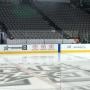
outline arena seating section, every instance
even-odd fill
[[[18,38],[18,36],[21,38],[21,37],[24,38],[26,38],[27,36],[26,34],[26,37],[25,37],[24,33],[26,29],[27,34],[28,32],[29,31],[31,32],[33,30],[54,30],[54,28],[49,26],[46,21],[43,20],[41,15],[38,14],[37,11],[33,10],[32,8],[27,5],[20,5],[18,6],[14,5],[16,6],[9,4],[11,5],[6,5],[6,4],[2,6],[0,4],[0,13],[1,11],[0,18],[0,19],[3,23],[4,21],[4,23],[8,29],[9,32],[14,36],[16,36],[13,38]],[[18,32],[18,34],[16,33]],[[18,35],[20,34],[22,35]],[[22,36],[23,35],[24,35],[23,37]]]
[[[10,37],[13,37],[15,39],[59,39],[64,38],[63,34],[60,32],[58,31],[63,30],[64,34],[65,33],[71,37],[75,37],[82,36],[87,40],[88,35],[89,36],[87,32],[89,31],[90,27],[90,15],[79,8],[77,8],[69,3],[65,3],[51,2],[35,2],[35,7],[33,7],[28,4],[0,4],[0,21],[4,23],[7,28],[9,33],[11,33],[8,35],[13,35]],[[50,22],[44,19],[41,13],[42,13],[57,26],[61,29],[59,30],[55,30],[56,28],[54,26],[50,25]],[[39,10],[40,12],[37,11]]]
[[[90,15],[86,13],[82,10],[80,8],[76,8],[75,6],[68,3],[59,3],[55,2],[57,3],[53,2],[52,3],[50,2],[51,3],[47,2],[37,2],[36,4],[38,8],[40,8],[53,22],[65,31],[69,33],[72,32],[72,36],[76,36],[78,32],[79,31],[83,32],[85,35],[85,32],[88,32],[90,28]]]

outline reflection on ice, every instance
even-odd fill
[[[0,60],[1,64],[0,65],[0,90],[60,90],[60,64],[58,59],[58,55],[18,55],[16,56],[12,55],[14,56],[5,55],[1,55]]]
[[[61,72],[61,86],[62,90],[90,90],[90,57],[89,53],[84,53],[82,54],[65,54],[61,55],[61,64],[60,62],[61,68],[60,66],[61,70],[60,68]]]
[[[56,64],[60,62],[60,57],[59,59],[60,55],[61,54],[43,54],[45,55],[42,54],[38,55],[40,54],[37,55],[34,54],[30,55],[11,55],[13,56],[9,55],[0,55],[0,63],[10,63],[19,64],[17,63],[25,64],[29,63],[34,64],[34,63],[45,64],[43,63],[50,64]]]
[[[40,54],[34,55],[36,54],[28,55],[0,55],[0,90],[8,90],[7,87],[8,85],[9,90],[15,90],[15,89],[17,85],[17,90],[33,90],[31,89],[36,90],[61,90],[90,90],[90,55],[86,53],[87,54]],[[39,87],[42,85],[44,85],[44,87],[42,88]],[[13,86],[13,89],[11,89],[11,86]],[[26,89],[22,87],[24,87],[25,85]],[[1,89],[4,88],[5,88],[6,86],[6,89]],[[20,88],[18,88],[19,85]],[[36,85],[39,84],[38,86]],[[38,82],[40,83],[37,83]]]

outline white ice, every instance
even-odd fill
[[[67,54],[31,54],[25,55],[27,54],[23,55],[0,55],[0,65],[11,64],[13,67],[13,65],[17,65],[18,68],[18,65],[21,65],[22,68],[26,68],[29,64],[35,65],[34,64],[38,65],[36,64],[43,65],[56,65],[60,64],[60,66],[61,78],[60,78],[62,82],[60,84],[60,90],[90,90],[90,53],[76,53],[78,54],[74,53],[73,54],[71,53]],[[42,90],[56,90],[58,89],[54,89],[53,86],[46,84],[45,83],[46,87],[50,88],[52,89],[46,89],[42,88]],[[77,77],[75,76],[74,78],[73,73],[76,75],[81,75]],[[63,80],[62,76],[65,76],[64,81]],[[42,67],[44,68],[48,70],[48,68],[46,67]],[[5,90],[1,88],[3,87],[0,87],[0,90]],[[8,87],[9,89],[10,90],[10,87]],[[64,68],[61,67],[65,66],[64,67]],[[64,72],[64,74],[62,73]],[[37,90],[36,88],[35,90]],[[63,69],[63,72],[62,71]],[[69,77],[70,76],[72,77]]]

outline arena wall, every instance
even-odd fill
[[[36,54],[41,53],[63,53],[61,54],[66,53],[86,53],[90,52],[90,44],[32,44],[30,45],[0,45],[0,54],[31,54],[35,53],[33,54],[38,53]]]

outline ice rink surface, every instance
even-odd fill
[[[60,66],[61,70],[60,68],[61,72],[60,70],[61,74],[61,90],[90,90],[90,53],[84,53],[82,54],[65,54],[61,55],[61,64],[60,62],[61,68]]]
[[[90,90],[90,53],[84,53],[72,54],[68,53],[70,54],[40,54],[34,55],[36,54],[26,55],[0,55],[0,90]]]

